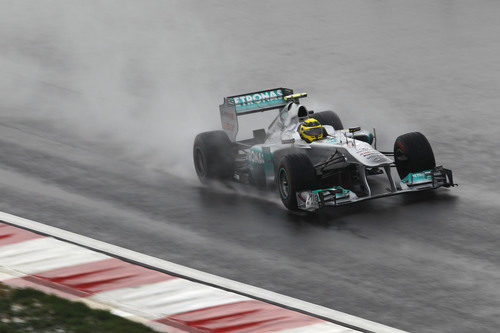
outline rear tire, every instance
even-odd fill
[[[296,192],[303,190],[309,190],[317,188],[317,179],[315,169],[308,156],[302,153],[293,153],[284,156],[281,158],[276,176],[276,181],[279,194],[284,205],[290,210],[298,210],[298,208]]]
[[[324,111],[316,113],[315,113],[310,116],[318,121],[323,125],[327,125],[331,126],[336,130],[340,130],[344,129],[343,125],[339,117],[335,112],[331,111]]]
[[[234,170],[234,151],[232,143],[224,131],[212,131],[198,134],[195,139],[193,149],[193,159],[196,172],[201,182],[204,183],[211,179],[218,180],[224,180],[229,179],[233,176]]]
[[[402,180],[405,177],[410,173],[419,172],[435,168],[436,165],[433,151],[428,141],[424,135],[419,132],[412,132],[399,136],[396,140],[394,146],[394,155],[396,167],[399,175]]]

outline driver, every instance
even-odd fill
[[[307,118],[299,125],[298,130],[300,137],[308,143],[318,140],[322,139],[325,135],[325,130],[319,121],[313,118]]]

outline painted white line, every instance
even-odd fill
[[[0,248],[0,265],[7,267],[26,274],[29,274],[70,266],[101,260],[109,258],[109,256],[72,244],[48,237],[44,237],[2,246]]]
[[[18,278],[21,278],[25,276],[23,273],[8,269],[8,268],[0,266],[0,282],[7,280]]]
[[[90,298],[103,302],[111,302],[118,305],[124,305],[131,309],[143,311],[151,315],[150,319],[156,319],[175,314],[237,302],[250,300],[250,298],[198,283],[182,279],[172,279],[166,281],[134,287],[130,287],[113,290],[95,294]]]
[[[115,308],[111,308],[110,312],[113,314],[126,318],[134,317],[135,315],[131,313]]]
[[[404,331],[328,308],[263,289],[200,271],[157,258],[120,247],[67,231],[6,213],[0,211],[0,220],[4,221],[11,224],[71,242],[131,261],[132,261],[177,275],[247,295],[303,312],[358,328],[363,330],[380,333],[404,333]]]

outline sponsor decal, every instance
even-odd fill
[[[229,118],[233,120],[235,119],[235,114],[232,112],[225,112],[223,113],[224,117],[225,117]]]
[[[226,122],[226,121],[222,123],[223,130],[224,129],[229,131],[233,131],[235,128],[235,127],[233,123]]]
[[[328,137],[327,139],[327,143],[339,143],[339,140],[335,137]]]
[[[250,150],[250,152],[248,156],[248,159],[250,163],[263,164],[264,164],[264,155],[262,152],[254,150]]]
[[[284,104],[283,93],[282,89],[274,89],[276,90],[271,90],[253,94],[238,96],[232,98],[235,104],[237,111],[244,111],[255,110],[261,108]]]
[[[359,149],[358,154],[376,163],[380,163],[388,161],[387,160],[387,158],[382,154],[376,150],[369,148],[364,148],[360,150]]]

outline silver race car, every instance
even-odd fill
[[[193,152],[195,169],[200,180],[205,183],[211,180],[234,181],[252,185],[262,189],[277,189],[283,203],[288,209],[312,211],[328,206],[335,206],[404,193],[454,186],[452,171],[436,165],[432,149],[426,137],[418,132],[403,134],[396,139],[393,152],[381,152],[376,149],[376,133],[358,127],[345,129],[338,115],[332,111],[312,112],[299,102],[306,94],[294,94],[291,89],[277,88],[240,95],[225,97],[220,109],[223,130],[200,133],[195,138]],[[277,109],[278,115],[267,128],[254,130],[252,139],[237,140],[238,126],[238,116]],[[385,174],[387,185],[382,193],[375,193],[367,180],[369,176]],[[394,166],[402,180],[396,181],[390,172]]]

